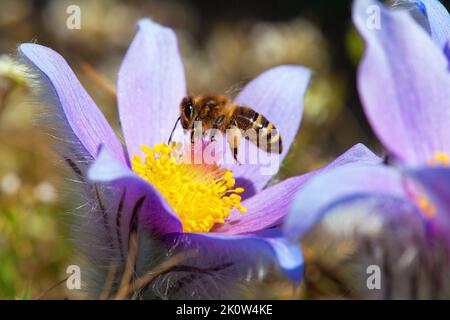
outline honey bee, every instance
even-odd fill
[[[232,103],[230,99],[222,95],[201,95],[196,97],[188,96],[182,99],[179,108],[180,115],[176,122],[169,139],[169,143],[179,120],[185,132],[191,130],[191,143],[194,143],[195,122],[201,121],[203,134],[210,129],[210,139],[214,142],[214,135],[219,131],[226,134],[228,144],[232,152],[234,159],[239,163],[237,159],[239,142],[242,136],[250,141],[263,150],[270,153],[282,153],[282,147],[281,137],[275,126],[263,115],[252,109],[251,107]],[[250,131],[257,134],[248,134],[249,129],[254,129]]]

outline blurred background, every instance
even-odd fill
[[[306,97],[303,121],[296,141],[277,178],[282,179],[318,168],[360,141],[382,155],[381,150],[364,118],[355,87],[355,73],[358,61],[363,51],[363,43],[351,25],[351,1],[308,1],[290,0],[248,1],[214,0],[173,1],[55,0],[0,0],[0,299],[55,298],[80,298],[83,294],[70,292],[59,282],[67,276],[66,269],[76,259],[66,217],[71,208],[70,199],[65,193],[65,173],[51,149],[52,140],[33,122],[40,109],[34,100],[20,67],[14,64],[17,44],[24,42],[34,42],[51,47],[63,55],[109,120],[118,129],[116,103],[107,86],[114,87],[119,64],[135,32],[135,23],[139,18],[147,16],[176,30],[185,65],[189,92],[195,94],[210,92],[223,93],[234,96],[245,83],[266,69],[279,64],[298,64],[312,68],[314,75]],[[352,241],[334,242],[323,233],[313,241],[302,243],[307,261],[306,280],[300,288],[294,288],[281,277],[269,277],[251,297],[287,299],[310,298],[355,298],[359,295],[351,289],[351,283],[355,278],[351,267],[354,248]],[[81,30],[66,29],[67,7],[74,4],[81,8]],[[106,84],[94,79],[92,69],[105,78]]]

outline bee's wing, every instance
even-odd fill
[[[250,79],[246,80],[242,80],[230,86],[229,86],[227,90],[225,90],[224,95],[228,97],[233,98],[242,90],[245,85]]]

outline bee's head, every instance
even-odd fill
[[[192,126],[197,115],[196,112],[195,107],[194,100],[192,97],[188,96],[184,98],[183,99],[180,105],[180,119],[183,129],[190,129]]]

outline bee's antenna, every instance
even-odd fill
[[[180,121],[181,117],[178,117],[172,130],[168,141],[168,144],[169,146],[172,140],[172,137],[175,130],[179,121]]]

